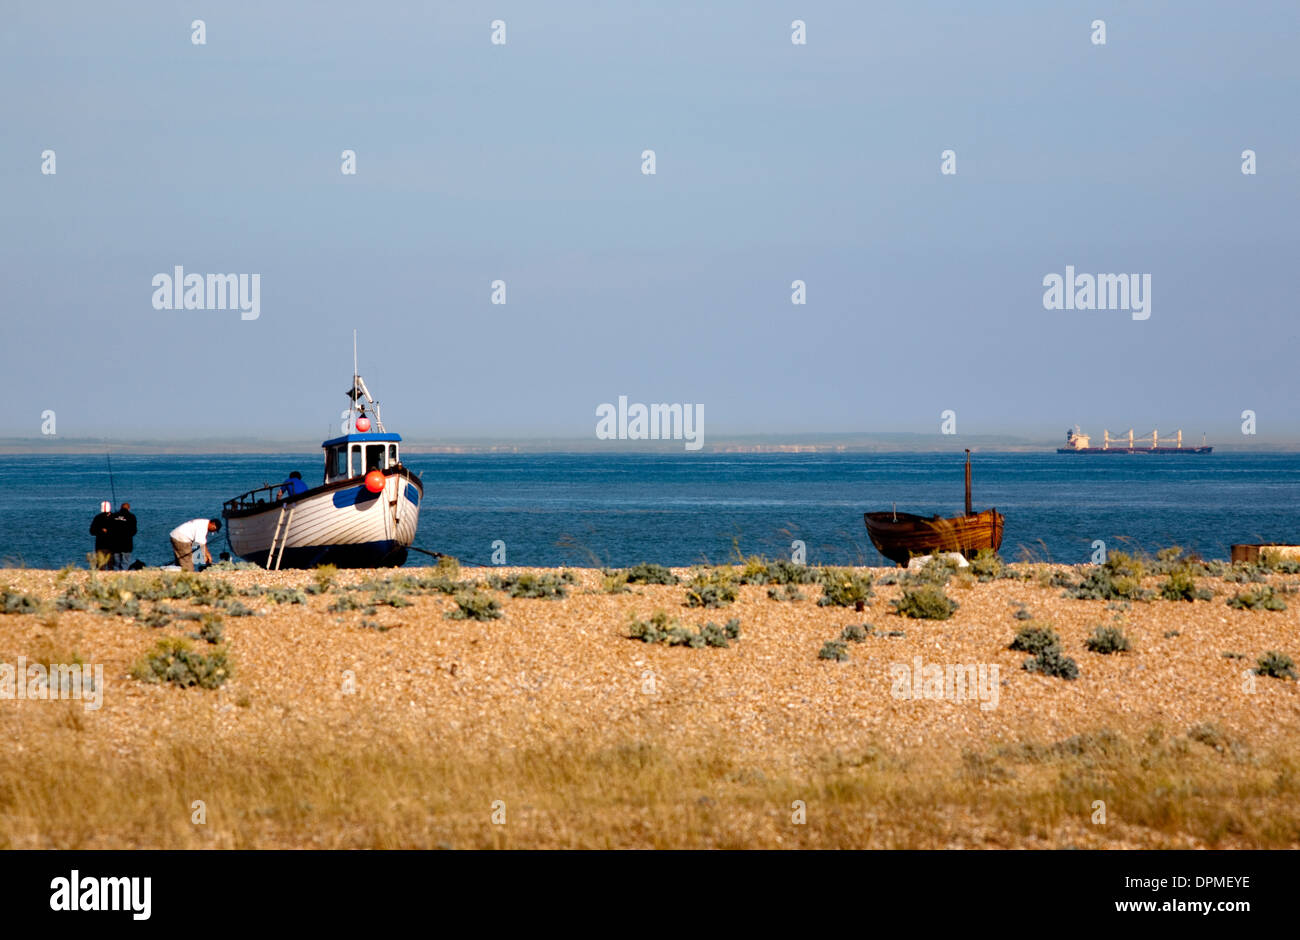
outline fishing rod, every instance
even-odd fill
[[[110,486],[113,503],[115,510],[118,505],[116,498],[114,478],[111,463],[111,459],[110,450],[106,444],[106,458],[108,466],[108,472],[110,479]]]

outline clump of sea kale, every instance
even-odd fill
[[[1173,601],[1184,601],[1209,600],[1213,598],[1213,592],[1198,588],[1196,583],[1195,570],[1191,564],[1182,564],[1171,569],[1168,574],[1168,579],[1159,586],[1160,593],[1163,598]]]
[[[1077,663],[1072,659],[1064,655],[1060,645],[1060,637],[1051,627],[1031,625],[1019,629],[1009,648],[1013,650],[1028,652],[1034,655],[1022,663],[1022,668],[1027,671],[1068,680],[1076,679],[1079,674]]]
[[[1008,572],[1002,560],[995,551],[989,548],[981,548],[969,561],[970,571],[977,577],[980,582],[985,582],[1008,576]]]
[[[641,563],[626,570],[626,580],[628,584],[635,583],[671,585],[679,584],[679,578],[669,569],[661,565],[652,563]]]
[[[818,606],[833,606],[852,607],[865,606],[873,595],[872,578],[870,572],[859,572],[846,568],[822,568],[818,578],[822,586],[822,596],[818,602]]]
[[[797,585],[790,583],[786,583],[782,588],[770,587],[767,592],[768,599],[779,601],[800,601],[805,599],[805,595],[798,589]]]
[[[871,624],[852,624],[844,627],[841,633],[840,639],[844,641],[855,642],[863,642],[875,631]]]
[[[842,662],[850,660],[847,650],[847,644],[841,640],[830,640],[825,642],[818,655],[818,659],[830,660]]]
[[[660,643],[671,646],[686,646],[692,648],[714,647],[727,648],[730,641],[738,638],[740,631],[740,620],[734,617],[721,626],[709,621],[694,631],[677,617],[671,617],[663,611],[656,611],[647,622],[632,616],[629,635],[633,639],[639,639],[648,643]]]
[[[1022,667],[1028,671],[1068,680],[1077,679],[1079,672],[1077,664],[1074,660],[1064,655],[1061,649],[1055,645],[1039,651],[1034,657],[1025,661]]]
[[[733,573],[728,569],[715,568],[710,570],[697,572],[687,587],[685,604],[689,607],[721,608],[733,603],[739,595]]]
[[[941,585],[924,585],[910,589],[904,589],[901,597],[892,601],[899,615],[915,619],[945,620],[950,618],[959,607],[958,603],[948,598]]]
[[[483,621],[499,619],[502,615],[500,604],[491,595],[476,589],[462,591],[454,596],[457,607],[446,615],[452,619],[470,619]]]
[[[1272,677],[1280,679],[1297,679],[1294,661],[1289,655],[1278,651],[1268,651],[1258,659],[1257,664],[1253,671],[1258,675]]]
[[[1060,646],[1060,638],[1056,631],[1049,626],[1029,626],[1020,628],[1008,648],[1012,650],[1027,652],[1035,655],[1044,650]]]
[[[39,599],[31,595],[11,590],[7,588],[0,588],[0,613],[7,614],[33,614],[39,611],[40,607]]]
[[[159,641],[153,652],[136,664],[132,671],[133,677],[146,682],[168,682],[184,688],[195,686],[208,689],[214,689],[222,685],[230,676],[232,672],[225,648],[219,647],[207,655],[194,651],[187,640],[169,637]]]
[[[1090,570],[1076,587],[1069,591],[1067,595],[1076,599],[1120,600],[1146,600],[1150,594],[1142,589],[1141,581],[1146,571],[1141,560],[1119,551],[1112,553],[1105,563]]]
[[[547,573],[541,574],[527,573],[499,576],[495,575],[489,578],[490,587],[505,591],[513,598],[532,598],[561,599],[567,596],[567,586],[574,583],[576,579],[572,572],[566,571],[561,574]]]
[[[1109,654],[1130,651],[1131,643],[1121,629],[1112,625],[1099,625],[1085,642],[1085,647],[1090,651],[1103,654]]]
[[[1254,610],[1259,609],[1271,611],[1285,611],[1287,607],[1286,602],[1279,597],[1271,586],[1264,585],[1257,588],[1239,593],[1227,601],[1227,606],[1237,609]]]

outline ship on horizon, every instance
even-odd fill
[[[1076,426],[1066,432],[1066,446],[1057,449],[1058,454],[1076,453],[1099,454],[1210,454],[1214,447],[1205,445],[1205,434],[1200,445],[1184,447],[1182,429],[1177,430],[1174,445],[1161,445],[1158,430],[1151,431],[1149,446],[1145,436],[1135,441],[1133,429],[1127,431],[1127,436],[1111,437],[1107,429],[1103,431],[1103,447],[1091,447],[1091,438]]]

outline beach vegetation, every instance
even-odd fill
[[[1131,647],[1131,642],[1119,627],[1112,625],[1099,625],[1085,641],[1085,647],[1090,651],[1102,654],[1110,654],[1129,651]]]
[[[1040,626],[1036,625],[1023,627],[1019,629],[1008,648],[1012,650],[1036,654],[1050,648],[1060,646],[1060,638],[1056,631],[1049,626]]]
[[[137,663],[132,670],[133,678],[152,683],[167,682],[185,688],[196,686],[207,689],[217,689],[231,677],[232,670],[226,650],[220,647],[207,654],[195,651],[186,638],[166,637],[159,641],[152,652]]]
[[[1023,663],[1021,668],[1030,672],[1067,680],[1078,679],[1079,671],[1076,661],[1065,655],[1059,646],[1051,646],[1041,650],[1034,656]]]
[[[694,630],[676,617],[671,617],[662,610],[656,612],[647,620],[642,620],[632,615],[629,631],[630,638],[649,643],[659,643],[671,646],[686,646],[692,648],[714,647],[725,648],[740,635],[740,620],[734,617],[721,626],[710,621]]]
[[[1285,653],[1278,651],[1268,651],[1258,658],[1254,673],[1261,676],[1266,676],[1275,678],[1297,680],[1294,659]]]
[[[722,608],[729,605],[737,599],[738,591],[733,571],[729,568],[716,568],[698,571],[687,586],[685,604],[689,607]]]
[[[1287,610],[1287,604],[1282,598],[1278,597],[1272,586],[1263,585],[1258,587],[1237,593],[1227,601],[1227,606],[1235,609],[1252,610],[1283,611]]]
[[[476,588],[461,591],[454,595],[455,609],[448,612],[447,616],[452,619],[470,619],[480,621],[486,621],[499,619],[503,616],[499,602],[489,594]]]
[[[818,659],[842,662],[848,661],[850,657],[847,650],[847,644],[841,640],[828,640],[823,645],[818,654]]]
[[[948,620],[958,608],[960,604],[948,598],[941,585],[923,585],[915,588],[904,588],[901,597],[892,601],[897,613],[902,616],[915,619]]]
[[[657,584],[664,585],[677,585],[680,580],[671,570],[664,566],[652,563],[641,563],[625,570],[627,583]]]
[[[824,567],[819,572],[818,579],[822,587],[822,595],[818,601],[818,606],[856,607],[860,604],[865,606],[874,593],[872,574],[868,571],[858,571],[848,568]]]

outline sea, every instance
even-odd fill
[[[800,542],[808,564],[887,565],[868,540],[862,513],[879,510],[955,516],[964,510],[964,455],[925,453],[591,455],[587,454],[406,455],[403,460],[422,477],[425,493],[415,545],[474,565],[561,566],[625,566],[645,561],[672,566],[725,562],[738,554],[789,559]],[[981,452],[973,457],[974,508],[996,508],[1006,516],[1002,558],[1076,564],[1090,561],[1097,548],[1150,551],[1176,544],[1207,559],[1227,558],[1233,542],[1300,542],[1300,454],[1074,455]],[[139,521],[134,555],[149,565],[170,563],[169,530],[195,517],[219,517],[223,501],[299,470],[310,486],[322,480],[321,452],[311,454],[121,455],[106,455],[0,455],[0,563],[7,567],[54,568],[84,566],[93,542],[87,529],[102,500],[129,501]],[[224,527],[212,543],[214,557],[227,548]],[[431,564],[431,558],[413,551],[407,565]]]

